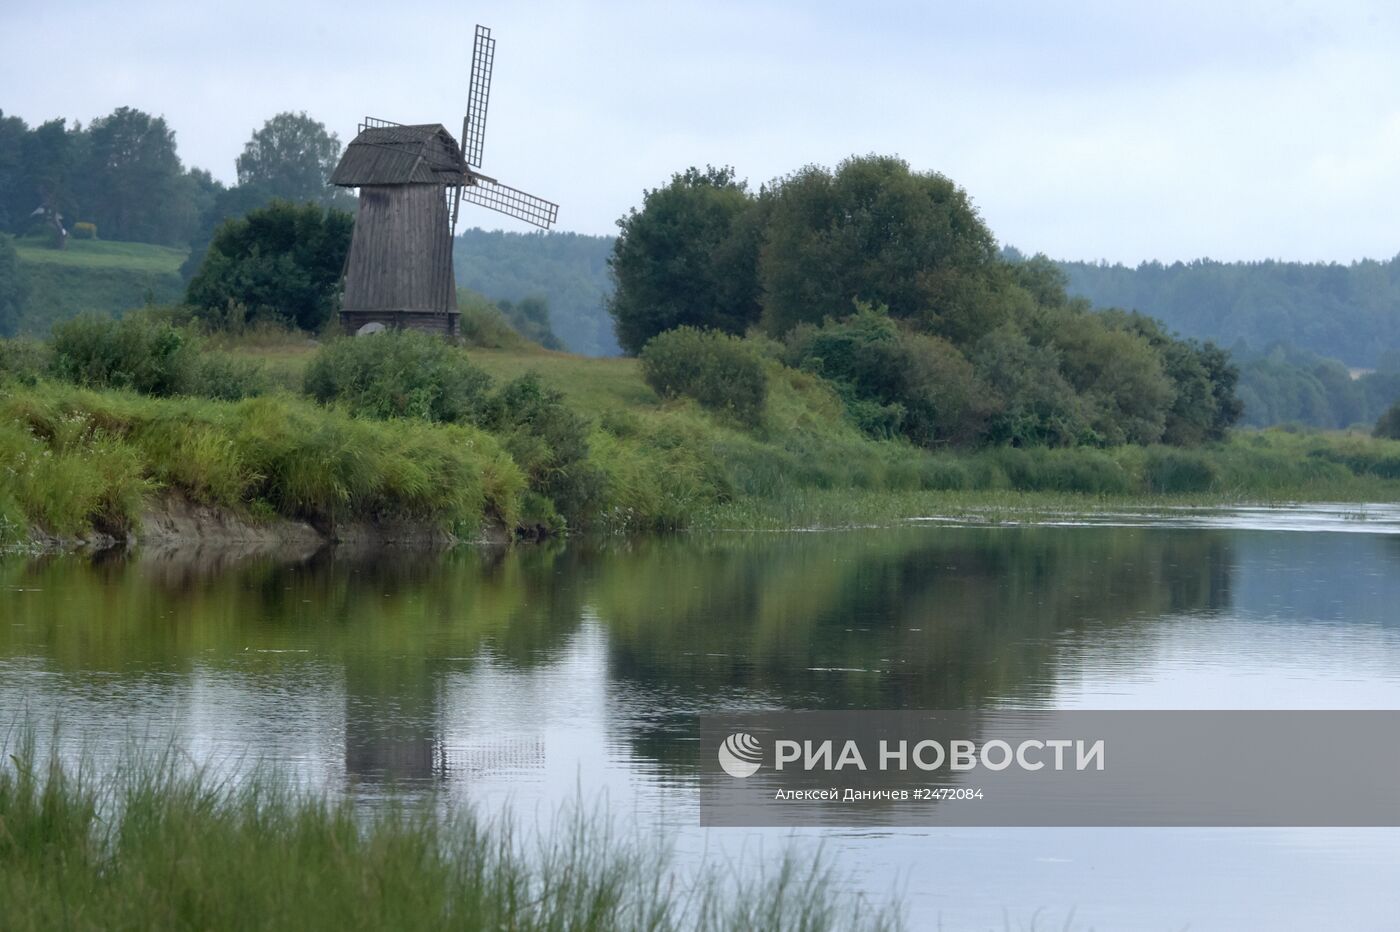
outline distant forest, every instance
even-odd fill
[[[1360,368],[1376,368],[1384,352],[1400,349],[1400,255],[1387,261],[1365,260],[1348,265],[1268,261],[1224,263],[1205,259],[1167,265],[1155,261],[1134,267],[1081,262],[1061,262],[1070,292],[1087,298],[1096,306],[1133,308],[1161,320],[1181,335],[1212,340],[1243,355],[1265,353],[1274,343],[1283,343]]]
[[[613,331],[613,322],[604,306],[611,287],[606,263],[613,246],[613,238],[564,232],[548,233],[516,233],[472,228],[458,235],[454,256],[458,284],[498,301],[518,302],[530,298],[543,298],[548,306],[551,329],[571,352],[596,356],[618,355],[621,351]]]
[[[1069,290],[1099,307],[1130,307],[1163,321],[1169,328],[1185,336],[1211,340],[1228,349],[1242,371],[1239,394],[1245,405],[1244,423],[1255,426],[1289,423],[1331,428],[1373,423],[1392,402],[1400,399],[1400,255],[1386,261],[1364,260],[1347,265],[1271,261],[1226,263],[1209,260],[1170,263],[1151,262],[1132,267],[1099,263],[1061,262]]]

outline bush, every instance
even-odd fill
[[[97,224],[85,221],[81,221],[74,224],[72,235],[74,239],[91,240],[97,240]]]
[[[189,391],[195,364],[196,348],[189,334],[163,321],[137,314],[118,320],[87,315],[56,325],[51,340],[53,373],[56,377],[85,387],[127,389],[150,395],[169,396]]]
[[[265,368],[261,362],[218,351],[206,351],[196,357],[190,376],[187,393],[217,400],[234,401],[266,394],[270,384]]]
[[[227,321],[231,310],[260,319],[285,319],[306,330],[316,330],[330,320],[337,306],[340,279],[352,234],[353,218],[343,211],[322,208],[312,203],[298,204],[276,201],[268,207],[252,210],[244,218],[227,220],[215,234],[198,273],[191,279],[186,298],[211,322]]]
[[[505,385],[490,400],[481,425],[496,434],[526,476],[530,490],[548,501],[536,503],[536,514],[528,516],[533,523],[552,531],[561,529],[550,513],[554,512],[575,527],[588,523],[603,495],[605,478],[589,461],[588,422],[565,405],[562,392],[544,386],[533,371]]]
[[[1378,420],[1373,431],[1373,436],[1381,439],[1400,440],[1400,402],[1396,402],[1384,412]]]
[[[761,360],[740,338],[714,330],[704,330],[683,326],[659,335],[646,344],[641,355],[643,376],[648,384],[662,397],[686,396],[694,399],[705,408],[730,414],[746,425],[753,426],[761,420],[768,392],[767,377]]]
[[[381,418],[408,417],[444,423],[478,422],[482,416],[491,384],[490,377],[469,362],[466,354],[437,337],[419,332],[391,330],[371,335],[337,339],[319,350],[308,365],[304,378],[304,393],[325,405],[335,401],[356,415]]]
[[[789,335],[787,354],[789,364],[830,380],[842,397],[853,422],[869,435],[889,437],[897,433],[924,447],[973,443],[984,435],[991,410],[988,391],[977,378],[969,361],[944,339],[901,329],[883,308],[860,303],[853,315],[839,321],[827,320],[820,328],[802,324]]]
[[[1144,464],[1144,480],[1149,491],[1156,493],[1201,493],[1211,491],[1219,481],[1219,472],[1213,460],[1203,453],[1153,447],[1149,449]]]

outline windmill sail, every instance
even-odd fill
[[[478,25],[474,41],[472,67],[467,111],[463,121],[462,148],[467,164],[472,167],[481,167],[485,125],[487,115],[495,48],[495,40],[491,37],[489,28]]]
[[[549,229],[557,219],[558,205],[554,203],[495,181],[484,176],[474,175],[470,183],[461,189],[462,200],[495,210],[545,229]]]

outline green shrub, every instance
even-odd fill
[[[1381,439],[1400,440],[1400,402],[1396,402],[1385,411],[1378,420],[1373,431],[1373,436]]]
[[[140,314],[134,314],[119,320],[86,315],[55,326],[51,340],[53,373],[56,377],[85,387],[128,389],[149,395],[166,396],[188,392],[195,363],[196,348],[189,334],[165,322]]]
[[[309,363],[304,376],[304,393],[325,405],[335,401],[353,414],[377,418],[408,417],[434,422],[455,423],[480,421],[491,384],[490,377],[470,363],[465,353],[435,336],[417,332],[392,330],[370,335],[337,339],[320,349]]]
[[[752,426],[761,420],[768,392],[767,377],[761,360],[741,339],[719,331],[684,326],[660,334],[647,343],[641,354],[643,377],[661,397],[689,396],[706,408],[731,414],[742,423]]]
[[[553,504],[551,509],[543,507],[547,502],[526,502],[527,509],[535,511],[530,522],[552,531],[561,529],[548,512],[553,510],[571,526],[587,524],[603,498],[605,477],[589,460],[588,422],[565,405],[562,392],[543,386],[537,374],[530,372],[506,384],[489,400],[481,425],[496,434],[521,470],[525,473],[530,490]]]
[[[922,446],[975,443],[984,434],[991,409],[988,402],[990,392],[980,383],[970,363],[953,345],[940,338],[901,329],[884,308],[858,303],[856,312],[843,320],[828,320],[821,326],[801,325],[788,334],[787,363],[830,380],[844,400],[851,419],[863,432],[878,437],[901,435]]]
[[[264,366],[261,362],[221,351],[206,351],[196,356],[190,375],[187,393],[217,400],[234,401],[265,394],[269,390],[270,382]]]
[[[230,308],[259,319],[288,320],[304,330],[316,330],[332,319],[337,306],[339,285],[353,230],[353,216],[335,208],[325,209],[313,203],[295,204],[276,200],[268,206],[251,210],[242,218],[225,220],[215,233],[200,267],[189,283],[186,299],[213,323],[228,322]]]
[[[1144,461],[1144,481],[1149,491],[1157,493],[1199,493],[1211,491],[1220,481],[1219,471],[1213,460],[1206,454],[1200,452],[1154,447],[1149,449]]]

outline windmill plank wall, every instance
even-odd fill
[[[358,212],[348,260],[341,316],[342,323],[351,333],[370,321],[455,334],[457,314],[455,278],[452,265],[452,242],[443,186],[436,184],[400,184],[392,185],[367,185],[360,188]]]

